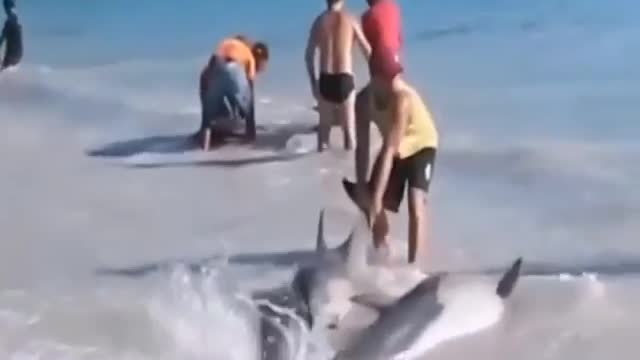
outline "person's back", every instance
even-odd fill
[[[253,55],[251,46],[247,42],[237,38],[229,38],[222,41],[217,50],[217,55],[225,59],[237,62],[244,66],[246,69],[247,78],[251,81],[255,80],[256,72],[256,61],[254,55]]]
[[[341,9],[339,10],[328,10],[319,18],[319,37],[318,42],[320,71],[323,73],[337,74],[338,73],[352,73],[352,51],[354,35],[353,18]]]
[[[399,58],[403,43],[403,35],[401,11],[395,0],[368,0],[370,7],[362,16],[362,25],[365,36],[373,49],[380,48],[391,49]]]

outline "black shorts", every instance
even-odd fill
[[[348,73],[338,73],[334,74],[326,73],[321,73],[319,77],[319,91],[321,96],[327,101],[336,104],[341,104],[345,102],[353,91],[355,87],[355,84],[353,75]]]
[[[405,187],[421,189],[427,194],[433,177],[436,153],[436,148],[424,148],[413,155],[403,159],[395,158],[394,157],[385,193],[383,197],[383,206],[388,210],[397,213],[404,197]],[[371,179],[369,182],[369,190],[373,192],[373,182],[377,175],[380,169],[380,155],[378,155],[372,171]],[[355,201],[355,184],[344,180],[342,181],[346,191],[353,201]]]

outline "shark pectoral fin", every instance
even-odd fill
[[[510,296],[520,276],[520,272],[522,263],[522,258],[520,257],[514,262],[510,268],[506,271],[501,279],[497,285],[496,292],[500,297],[504,299]]]
[[[350,299],[353,303],[357,304],[374,309],[382,312],[385,308],[389,307],[395,303],[397,300],[387,295],[377,294],[360,294],[352,297]]]

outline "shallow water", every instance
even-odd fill
[[[346,234],[358,214],[341,191],[340,177],[353,175],[352,156],[336,149],[321,155],[290,156],[286,144],[313,145],[313,134],[305,133],[316,121],[305,81],[301,52],[311,18],[323,5],[280,2],[274,6],[245,0],[230,5],[217,1],[162,1],[112,2],[92,5],[79,1],[56,3],[43,0],[18,4],[25,32],[25,61],[17,71],[0,74],[0,230],[0,356],[11,359],[250,359],[256,353],[252,317],[233,313],[225,295],[286,283],[297,260],[310,256],[319,208],[326,208],[329,240],[336,245]],[[639,254],[640,202],[636,113],[640,82],[637,4],[629,0],[599,1],[451,1],[446,3],[401,0],[406,22],[408,79],[422,91],[436,116],[442,139],[432,196],[433,232],[428,261],[430,269],[467,270],[502,267],[518,255],[549,270],[601,272],[599,276],[524,278],[508,315],[495,329],[436,348],[430,356],[437,359],[488,358],[600,359],[614,351],[619,359],[632,358],[633,336],[637,331]],[[199,125],[195,81],[209,51],[222,35],[245,30],[273,44],[273,62],[259,85],[258,121],[265,132],[256,148],[233,147],[207,157],[184,154],[183,138]],[[218,291],[218,281],[180,280],[182,272],[152,271],[178,260],[195,263],[228,257],[222,284],[237,290]],[[105,269],[148,270],[146,277],[112,277],[99,274]],[[393,237],[404,240],[405,209],[393,221]],[[365,2],[348,5],[360,12]],[[360,61],[358,83],[365,81]]]

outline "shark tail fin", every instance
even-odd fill
[[[510,296],[520,276],[520,272],[522,263],[522,258],[520,257],[514,262],[510,268],[506,271],[501,279],[498,284],[496,291],[497,295],[504,299]]]
[[[324,215],[325,211],[324,209],[320,211],[318,223],[317,227],[316,248],[316,254],[324,255],[327,251],[327,245],[324,233]]]

